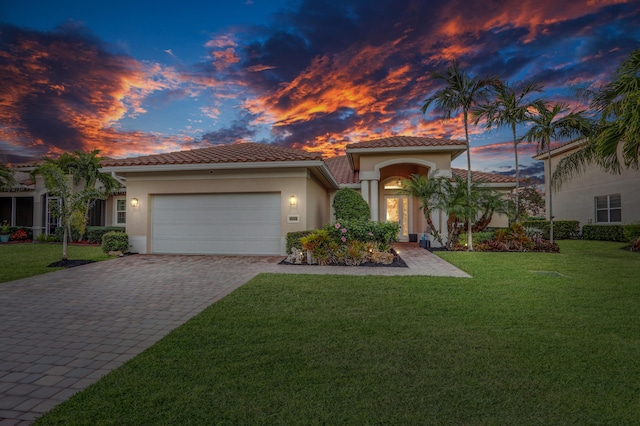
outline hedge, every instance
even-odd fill
[[[580,237],[580,225],[579,221],[571,220],[559,220],[553,222],[554,240],[558,239],[576,239]],[[525,221],[519,222],[526,228],[536,228],[541,230],[543,239],[550,239],[550,223],[546,220],[534,220],[532,221]]]
[[[119,251],[123,253],[127,252],[129,249],[128,235],[124,232],[111,231],[106,233],[102,237],[102,250],[106,253],[113,251]]]
[[[300,242],[300,238],[304,237],[316,231],[317,230],[306,230],[304,231],[296,231],[287,233],[286,238],[286,252],[287,254],[291,253],[291,249],[294,247],[302,251],[302,245]]]
[[[622,225],[596,225],[592,224],[590,225],[583,225],[582,232],[583,239],[590,240],[616,241],[621,242],[629,241],[625,237]]]
[[[102,236],[108,232],[114,231],[115,232],[124,232],[126,228],[118,226],[87,226],[86,231],[86,238],[88,242],[95,243],[102,243]]]

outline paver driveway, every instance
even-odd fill
[[[158,341],[170,331],[249,280],[259,272],[267,270],[282,258],[209,256],[130,256],[1,284],[0,295],[0,425],[26,424]]]
[[[398,245],[409,268],[322,267],[277,265],[282,257],[190,256],[140,255],[121,258],[0,284],[0,426],[30,423],[39,416],[152,345],[174,329],[261,272],[272,272],[306,274],[324,273],[358,275],[431,275],[469,277],[468,275],[434,255],[411,245]]]

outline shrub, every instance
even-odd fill
[[[23,241],[28,239],[28,236],[25,230],[21,229],[18,229],[10,235],[10,240],[19,241]]]
[[[57,226],[54,233],[55,237],[55,241],[60,242],[64,241],[63,240],[64,234],[64,226]],[[68,241],[78,241],[80,237],[80,234],[78,230],[72,227],[71,235],[68,234]]]
[[[124,232],[124,228],[117,226],[87,226],[86,231],[86,241],[93,243],[102,243],[102,237],[105,233],[113,231],[118,232]]]
[[[379,251],[389,251],[390,247],[390,243],[398,240],[399,225],[395,222],[357,221],[359,220],[352,221],[342,220],[333,224],[328,224],[324,228],[335,241],[341,241],[345,243],[348,241],[373,242],[377,242]]]
[[[303,231],[296,231],[287,233],[286,238],[286,252],[291,254],[291,249],[295,247],[300,250],[304,249],[303,248],[300,239],[315,232],[315,230],[307,230]]]
[[[582,229],[582,233],[583,239],[589,240],[593,240],[614,241],[623,242],[628,241],[625,237],[622,225],[592,225],[584,225]]]
[[[336,220],[356,220],[365,221],[370,218],[370,209],[367,203],[358,192],[350,188],[342,188],[336,192],[333,202],[333,206],[335,213]]]
[[[554,235],[554,239],[576,239],[580,237],[580,225],[579,221],[571,220],[559,220],[553,222]],[[526,228],[536,228],[542,230],[542,238],[546,239],[550,239],[550,225],[549,221],[543,220],[535,220],[531,221],[525,221],[519,222]]]
[[[102,237],[102,250],[106,253],[113,251],[127,252],[129,248],[128,234],[124,232],[111,231],[106,233]]]
[[[631,224],[625,225],[623,227],[623,234],[626,240],[627,241],[632,242],[640,238],[640,222],[638,223]]]
[[[499,229],[495,231],[494,238],[486,241],[480,242],[474,247],[478,251],[516,251],[523,252],[527,251],[548,252],[559,252],[559,246],[555,243],[551,243],[549,240],[543,239],[537,234],[530,236],[527,228],[518,223],[512,223],[508,229]]]

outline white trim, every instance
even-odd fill
[[[371,220],[374,221],[379,221],[379,180],[375,179],[371,180],[370,196],[371,204],[370,202]]]
[[[379,171],[362,171],[359,173],[359,177],[360,181],[367,180],[374,180],[374,179],[378,180],[380,179],[380,175]]]
[[[115,196],[117,197],[113,197],[113,225],[116,226],[126,226],[127,208],[127,200],[126,196]],[[124,212],[125,214],[125,222],[119,222],[118,219],[118,213],[120,212]],[[119,200],[124,201],[124,210],[118,210],[118,202]]]
[[[346,154],[357,153],[381,153],[404,152],[444,151],[461,150],[463,153],[466,149],[466,141],[464,144],[448,145],[413,146],[403,147],[390,147],[368,148],[346,148]]]
[[[359,183],[351,183],[347,184],[339,184],[339,188],[346,188],[357,189],[361,189],[361,184]]]
[[[368,205],[369,203],[369,182],[368,180],[365,180],[361,181],[361,195],[364,200]]]

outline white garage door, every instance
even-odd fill
[[[196,194],[174,195],[154,195],[152,203],[152,253],[204,254],[243,254],[276,255],[280,254],[280,245],[281,202],[279,193],[254,193],[250,194]]]

